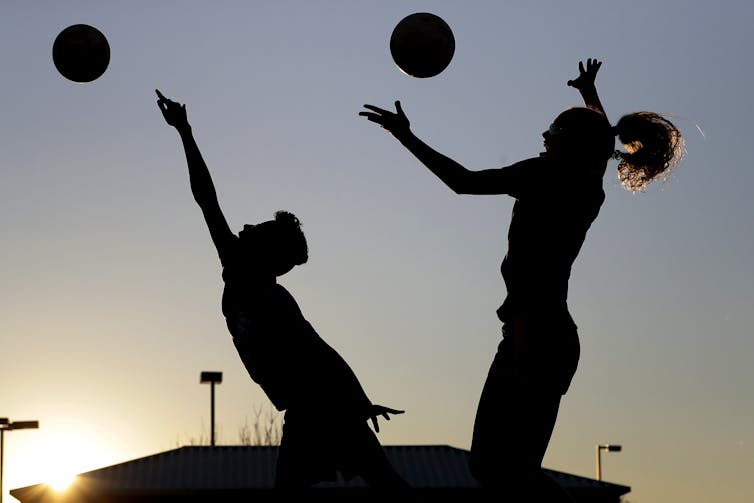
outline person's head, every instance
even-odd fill
[[[611,130],[611,126],[604,114],[594,108],[588,107],[574,107],[566,110],[557,116],[548,129],[542,133],[547,155],[561,159],[577,161],[581,163],[591,164],[596,162],[602,163],[611,157],[614,150],[614,135]]]
[[[239,235],[242,245],[249,250],[251,257],[257,264],[276,276],[280,276],[291,270],[294,266],[304,264],[308,259],[308,246],[298,218],[290,212],[284,211],[277,211],[274,216],[274,220],[267,221],[254,225],[245,225]]]
[[[593,162],[605,162],[611,157],[619,160],[618,177],[623,187],[632,192],[646,188],[647,184],[653,180],[666,177],[684,156],[684,142],[680,132],[669,120],[657,113],[644,111],[624,115],[613,128],[603,113],[591,107],[573,107],[562,112],[543,135],[548,156],[572,160],[588,165]],[[615,150],[615,139],[616,135],[625,148],[626,152]]]

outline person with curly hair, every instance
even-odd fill
[[[545,151],[535,157],[501,168],[472,171],[430,147],[412,132],[410,123],[398,100],[395,113],[369,104],[358,114],[383,127],[456,194],[507,195],[515,198],[508,233],[508,247],[500,269],[508,293],[496,313],[502,324],[502,339],[490,367],[477,407],[468,467],[481,486],[506,495],[506,501],[569,501],[568,495],[540,468],[555,424],[562,396],[568,391],[579,361],[580,347],[577,326],[569,312],[567,298],[571,268],[604,201],[603,180],[609,159],[619,159],[618,177],[628,191],[643,190],[649,182],[665,176],[679,161],[683,153],[683,140],[676,126],[657,113],[641,112],[625,115],[613,127],[607,118],[596,89],[595,78],[602,62],[590,59],[579,63],[579,77],[566,83],[579,91],[586,106],[569,108],[558,115],[543,135]],[[615,135],[626,147],[627,152],[615,151]]]
[[[185,106],[166,98],[156,89],[158,106],[168,125],[175,127],[181,138],[187,161],[192,193],[203,214],[221,263],[223,280],[222,311],[237,351],[252,380],[260,386],[277,409],[285,412],[281,443],[279,447],[274,487],[284,489],[306,488],[320,482],[336,480],[338,470],[347,480],[360,475],[372,488],[404,488],[409,486],[390,464],[375,434],[379,432],[378,415],[389,421],[391,415],[405,412],[372,403],[352,370],[342,357],[320,337],[303,315],[295,299],[276,279],[308,260],[308,246],[298,218],[288,211],[276,211],[273,220],[245,226],[237,235],[232,232],[220,207],[211,176],[194,138]]]

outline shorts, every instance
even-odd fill
[[[379,441],[365,419],[343,416],[336,412],[320,408],[316,410],[294,410],[290,409],[286,411],[276,470],[276,487],[307,487],[320,482],[335,481],[339,470],[346,481],[358,475],[373,473],[387,465],[387,458]]]
[[[536,320],[518,319],[505,324],[503,330],[503,339],[493,360],[480,398],[475,420],[470,456],[470,468],[475,477],[486,485],[505,484],[507,478],[519,479],[537,476],[555,424],[562,395],[567,392],[577,367],[580,351],[577,328],[570,318],[544,318]]]

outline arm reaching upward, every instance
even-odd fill
[[[586,105],[597,109],[604,114],[606,114],[598,95],[595,84],[596,75],[602,65],[601,61],[589,58],[587,62],[586,70],[584,67],[583,62],[579,62],[579,76],[575,79],[567,81],[567,85],[576,88],[580,93]]]
[[[401,106],[399,101],[395,101],[396,113],[391,112],[372,105],[363,105],[368,110],[358,113],[370,121],[378,124],[388,131],[422,163],[451,189],[458,194],[508,194],[514,187],[513,173],[502,169],[495,169],[476,171],[469,170],[457,162],[438,152],[416,136],[410,129],[410,123]]]
[[[204,216],[213,242],[221,258],[223,254],[235,237],[229,227],[220,207],[213,182],[210,173],[193,136],[191,127],[187,119],[186,107],[165,97],[160,91],[156,90],[158,98],[157,103],[168,125],[175,127],[181,138],[186,156],[192,193]]]

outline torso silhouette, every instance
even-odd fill
[[[310,323],[306,320],[293,296],[272,277],[261,275],[245,255],[239,239],[235,239],[233,244],[222,256],[224,288],[222,302],[222,310],[235,346],[251,378],[260,386],[277,409],[282,410],[300,407],[328,407],[342,414],[354,415],[366,419],[371,404],[352,370],[341,356],[320,337]]]
[[[601,176],[579,177],[573,175],[578,168],[564,165],[546,157],[539,157],[525,160],[502,169],[516,170],[514,188],[508,193],[515,198],[508,235],[508,250],[500,268],[508,291],[504,302],[497,312],[501,321],[506,322],[517,316],[568,314],[567,302],[568,284],[572,266],[583,244],[587,231],[597,216],[605,198]]]

